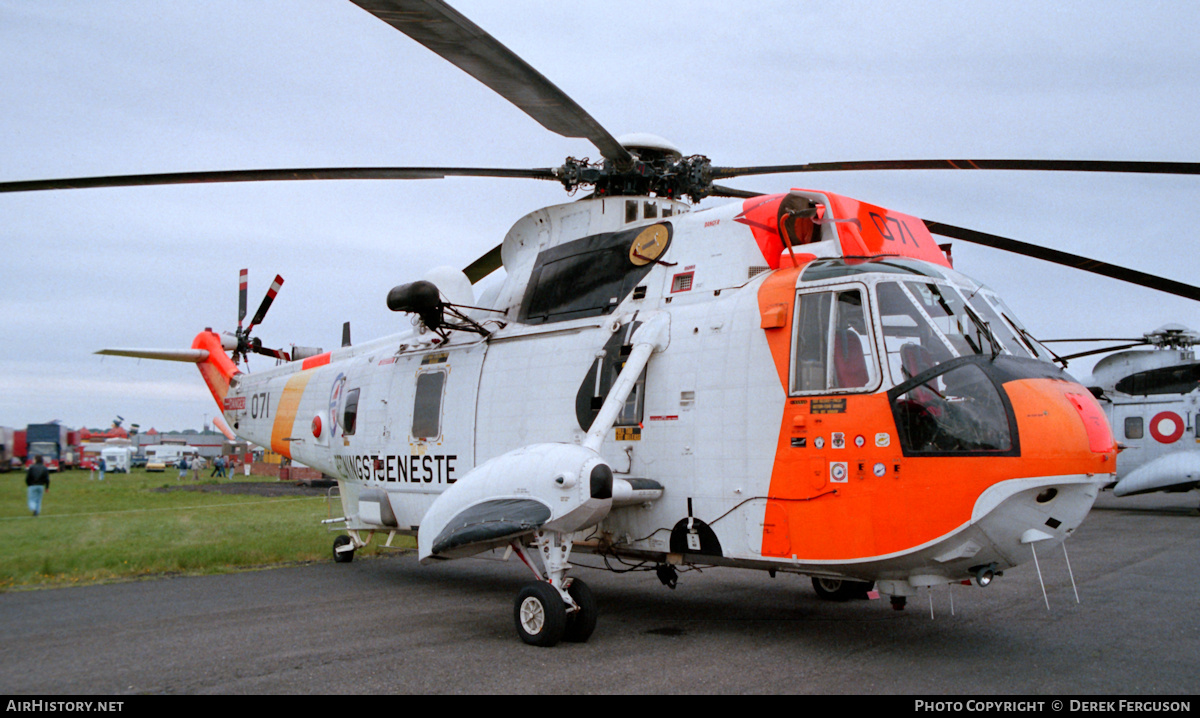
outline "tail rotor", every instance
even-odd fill
[[[262,347],[262,341],[256,337],[251,337],[251,333],[255,327],[262,323],[284,281],[280,275],[276,276],[263,300],[248,326],[242,328],[247,311],[247,299],[248,269],[241,269],[239,277],[239,301],[238,328],[234,336],[233,359],[235,363],[245,362],[250,352],[290,362],[290,356],[281,350]]]

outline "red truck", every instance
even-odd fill
[[[71,444],[71,436],[77,433],[58,423],[48,423],[46,424],[29,424],[24,434],[27,444],[27,455],[25,459],[25,466],[31,466],[37,456],[41,456],[44,463],[51,472],[73,468],[77,465],[77,448]]]
[[[27,457],[27,453],[26,429],[15,429],[13,432],[13,445],[10,463],[13,468],[20,468],[24,466]]]

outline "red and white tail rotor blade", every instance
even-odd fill
[[[284,281],[279,274],[275,278],[246,331],[249,332],[256,326],[262,322]]]
[[[239,302],[238,325],[238,329],[241,330],[247,311],[247,297],[248,275],[248,269],[241,269],[239,277]]]

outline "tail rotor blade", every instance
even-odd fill
[[[248,269],[241,269],[239,277],[239,302],[238,325],[240,330],[247,313],[247,296],[248,274]]]
[[[280,350],[263,347],[261,341],[257,338],[253,338],[249,344],[249,349],[254,353],[275,358],[286,362],[291,361],[290,356],[287,352]]]
[[[281,276],[277,275],[271,285],[267,293],[252,320],[246,332],[248,332],[261,323],[274,300],[284,280]]]

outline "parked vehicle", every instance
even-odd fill
[[[105,463],[106,471],[112,472],[129,473],[132,464],[133,448],[128,446],[107,446],[101,450],[100,457]]]
[[[0,472],[5,472],[13,469],[13,429],[6,427],[0,427]]]
[[[161,444],[146,447],[146,470],[149,472],[164,471],[169,467],[177,466],[180,458],[186,456],[190,463],[199,453],[197,447],[188,445],[170,444]]]
[[[48,423],[44,424],[29,424],[26,429],[27,453],[25,459],[25,466],[33,465],[35,457],[40,456],[50,472],[73,468],[77,463],[77,455],[70,443],[70,431],[64,426],[58,423]]]

